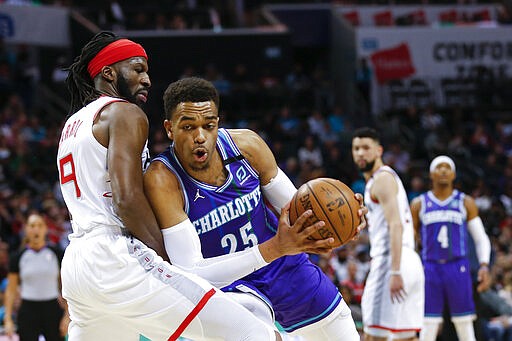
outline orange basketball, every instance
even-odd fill
[[[359,203],[355,198],[353,191],[341,181],[330,178],[318,178],[309,181],[301,186],[292,199],[290,209],[290,222],[293,224],[298,217],[308,209],[312,210],[313,214],[303,226],[309,226],[320,220],[325,221],[325,226],[317,231],[312,236],[313,239],[324,239],[330,237],[335,238],[335,247],[338,247],[350,241],[357,233],[357,227],[360,223],[360,218],[358,214]]]

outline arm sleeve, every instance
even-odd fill
[[[169,228],[163,229],[162,232],[166,251],[172,264],[188,272],[194,273],[207,280],[213,285],[219,288],[223,287],[242,277],[243,277],[268,264],[261,255],[258,246],[255,246],[242,251],[205,259],[202,254],[201,249],[200,240],[191,221],[188,219]]]
[[[491,248],[490,241],[485,231],[481,218],[477,216],[469,221],[467,225],[468,226],[468,230],[472,237],[475,243],[476,253],[480,264],[485,263],[489,265]]]
[[[278,167],[278,172],[276,176],[267,184],[262,186],[262,192],[265,197],[277,212],[281,212],[282,207],[283,207],[292,199],[294,194],[297,192],[297,188],[295,186],[285,173]]]

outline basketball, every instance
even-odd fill
[[[350,241],[357,234],[357,227],[360,223],[360,218],[358,212],[360,205],[356,199],[352,190],[342,182],[338,180],[330,178],[318,178],[309,181],[301,186],[299,188],[291,201],[289,214],[291,225],[295,222],[298,217],[308,209],[312,210],[313,214],[303,226],[309,226],[320,220],[325,221],[325,226],[315,232],[310,237],[316,240],[334,237],[336,248]]]

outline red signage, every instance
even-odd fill
[[[382,84],[389,80],[400,79],[408,77],[415,73],[415,69],[413,65],[411,56],[408,44],[403,43],[393,48],[378,51],[372,54],[370,58],[373,64],[375,74],[378,82]]]

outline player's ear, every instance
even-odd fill
[[[166,131],[166,133],[169,139],[171,140],[173,139],[172,126],[172,122],[173,121],[165,119],[167,120],[164,120],[164,127]]]
[[[378,154],[380,158],[383,154],[383,146],[379,144],[377,148]]]
[[[114,81],[115,77],[115,70],[110,66],[104,66],[101,70],[102,77],[106,79],[106,80],[110,82]]]

